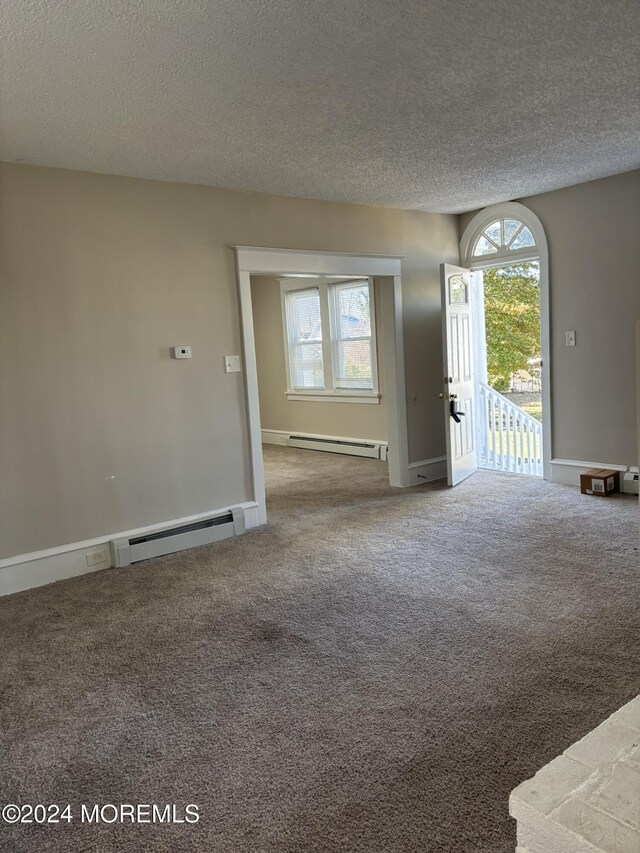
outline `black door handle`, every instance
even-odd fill
[[[452,399],[450,402],[450,414],[456,423],[461,423],[461,417],[465,416],[465,412],[459,412],[457,409],[456,400]]]

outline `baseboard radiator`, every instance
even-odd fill
[[[291,435],[285,441],[286,446],[350,455],[380,459],[382,456],[380,443],[361,441],[352,441],[322,438],[315,438],[307,436]]]
[[[245,520],[243,508],[238,507],[218,516],[201,520],[184,525],[151,532],[143,535],[111,541],[112,565],[118,567],[124,567],[141,561],[218,541],[227,538],[245,533]]]

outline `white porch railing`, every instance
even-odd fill
[[[542,424],[507,398],[484,383],[480,383],[479,467],[487,469],[537,476],[543,476],[542,452]]]

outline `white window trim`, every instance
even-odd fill
[[[324,383],[326,387],[327,355],[327,350],[324,331],[325,329],[326,311],[324,307],[320,282],[315,281],[295,282],[286,279],[280,281],[282,322],[282,328],[285,356],[287,390],[285,395],[312,394],[324,393],[324,389],[309,388],[305,389],[297,389],[292,387],[291,378],[290,347],[288,322],[287,317],[287,297],[289,293],[300,291],[317,291],[319,295],[320,313],[320,320],[322,331],[322,340],[321,344],[322,354]]]
[[[336,391],[314,391],[310,389],[309,391],[288,391],[284,393],[288,400],[295,401],[320,402],[354,403],[365,404],[380,404],[381,394],[377,392],[357,392],[352,390]]]
[[[475,268],[488,268],[505,266],[505,260],[509,265],[539,259],[547,250],[544,230],[537,216],[522,204],[514,202],[506,202],[483,209],[473,218],[463,233],[460,245],[461,262],[464,267]],[[536,245],[517,250],[509,250],[505,247],[499,247],[498,252],[487,255],[473,255],[472,252],[478,239],[486,228],[498,219],[517,219],[531,231]]]
[[[369,404],[379,404],[381,397],[379,391],[374,282],[371,277],[359,276],[352,281],[368,280],[370,295],[370,312],[372,372],[373,389],[343,389],[334,387],[334,379],[333,366],[337,357],[337,341],[334,337],[335,322],[330,289],[334,284],[347,283],[348,279],[337,281],[319,281],[280,279],[283,340],[285,355],[287,389],[285,393],[287,400],[307,402],[327,402]],[[322,341],[324,389],[297,389],[291,387],[291,380],[286,299],[287,293],[298,290],[312,290],[317,289],[320,295],[320,311],[323,334]]]
[[[366,337],[353,338],[349,340],[369,340],[372,376],[372,389],[344,388],[337,388],[333,385],[333,393],[338,395],[342,400],[347,394],[356,402],[362,402],[364,398],[376,398],[371,402],[379,402],[379,390],[377,356],[376,323],[374,282],[371,278],[367,278],[369,293],[369,311],[370,335]],[[337,335],[338,321],[336,310],[335,288],[346,282],[335,282],[327,285],[327,291],[330,316],[330,341],[332,349],[332,378],[335,383],[333,368],[339,361],[339,342],[345,338],[338,339]]]

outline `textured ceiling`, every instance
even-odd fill
[[[3,0],[1,159],[61,167],[246,189],[289,195],[445,212],[457,212],[640,167],[640,9],[636,0],[489,0],[246,0]]]

